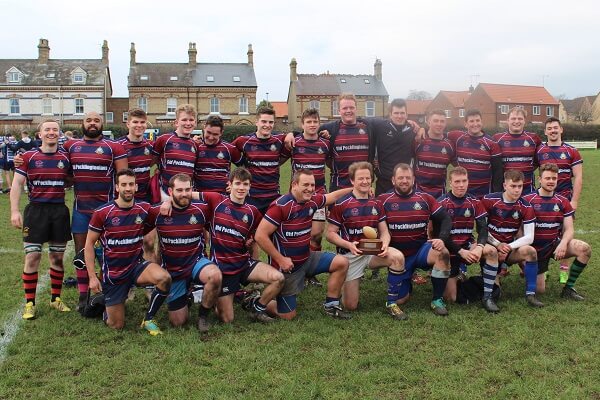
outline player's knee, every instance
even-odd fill
[[[537,253],[535,249],[531,246],[524,246],[524,254],[527,262],[528,261],[537,261]]]
[[[311,242],[312,242],[317,245],[320,245],[322,241],[322,233],[318,232],[320,233],[315,233],[311,234]]]
[[[353,311],[357,310],[358,306],[358,299],[351,299],[343,298],[343,302],[345,310],[349,311]]]
[[[174,327],[180,327],[186,324],[188,318],[187,315],[182,315],[176,314],[178,315],[169,315],[169,320],[170,324]]]
[[[397,300],[397,304],[401,305],[407,303],[410,298],[410,294],[407,294],[407,295]]]
[[[227,324],[232,323],[234,319],[234,314],[232,309],[231,312],[218,312],[218,316],[221,322]]]
[[[208,267],[208,268],[206,276],[206,285],[220,286],[222,281],[222,275],[219,269],[216,265],[212,265]]]
[[[281,319],[288,320],[293,320],[297,315],[297,314],[296,310],[291,311],[286,313],[279,313],[278,315]]]
[[[106,322],[106,324],[109,328],[117,330],[120,330],[124,328],[124,320],[114,320],[108,319]]]
[[[342,256],[336,255],[333,260],[331,264],[331,272],[341,272],[346,273],[349,267],[349,263],[348,258]]]
[[[161,290],[166,291],[170,289],[172,281],[170,274],[165,270],[161,270],[161,272],[157,274],[156,278],[156,282],[155,285],[161,289]]]
[[[439,252],[439,261],[444,265],[450,267],[450,255],[449,251],[445,248]]]
[[[592,253],[592,249],[590,245],[588,243],[584,242],[582,242],[581,251],[582,255],[587,258],[590,258]]]
[[[484,248],[483,255],[486,259],[497,259],[498,255],[497,249],[495,247],[488,245],[487,244]]]

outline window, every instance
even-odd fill
[[[171,98],[167,98],[167,114],[175,114],[175,113],[177,106],[177,99],[172,97]]]
[[[10,114],[20,114],[20,106],[19,99],[17,98],[11,98],[10,100],[9,98]]]
[[[84,74],[80,72],[73,74],[73,83],[84,83]]]
[[[128,118],[128,112],[123,112],[122,117],[122,122],[125,123],[127,122]]]
[[[75,107],[75,114],[84,114],[84,99],[82,98],[76,98],[74,99]]]
[[[523,109],[526,108],[522,105],[516,105],[515,108],[519,109]]]
[[[365,116],[368,117],[374,117],[375,115],[375,102],[373,101],[366,101],[365,106]]]
[[[333,100],[332,103],[332,115],[335,116],[339,116],[339,106],[337,100]]]
[[[317,110],[321,109],[320,108],[320,101],[318,100],[311,100],[309,103],[309,108],[313,108]]]
[[[508,114],[509,108],[509,106],[507,105],[500,105],[500,113],[503,114]]]
[[[248,113],[248,98],[247,98],[244,96],[239,99],[239,113]]]
[[[546,106],[546,116],[551,117],[553,116],[553,107],[551,106]]]
[[[341,78],[340,81],[342,83],[346,83],[346,79],[345,78]]]
[[[42,114],[47,115],[51,115],[53,114],[52,103],[52,98],[47,97],[42,99]]]
[[[211,75],[207,75],[206,77],[206,81],[209,82],[214,82],[214,76]]]
[[[56,77],[56,76],[55,72],[48,72],[46,75],[47,78],[51,78],[51,79]]]
[[[451,118],[451,110],[444,110],[444,111],[446,118]]]
[[[20,76],[19,72],[14,71],[10,71],[8,75],[8,79],[9,83],[19,83],[20,81]]]
[[[368,79],[364,79],[364,83],[366,84],[370,84],[370,80]]]
[[[240,82],[241,80],[239,76],[233,76],[233,82]]]
[[[149,79],[148,75],[141,75],[140,78],[140,80],[145,81],[147,81]]]
[[[220,112],[220,108],[219,99],[216,97],[212,97],[210,100],[210,113],[213,114],[217,114]]]
[[[114,116],[113,112],[106,112],[105,118],[106,116],[106,122],[111,124],[114,123]]]
[[[464,118],[465,113],[465,109],[461,109],[463,108],[459,109],[459,116],[460,118]]]
[[[541,106],[537,105],[534,105],[532,111],[533,115],[541,115]]]
[[[170,81],[177,81],[178,79],[178,77],[176,76],[171,76],[170,79]]]
[[[144,111],[145,112],[147,112],[147,98],[143,96],[138,98],[138,107]]]

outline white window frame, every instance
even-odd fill
[[[142,109],[143,111],[147,113],[148,104],[148,100],[147,97],[143,96],[140,96],[137,101],[138,105],[138,108]]]
[[[541,115],[541,106],[537,105],[534,105],[532,108],[532,114],[537,116]]]
[[[9,115],[19,115],[21,114],[20,107],[20,103],[19,98],[9,98]]]
[[[85,114],[85,109],[84,98],[75,98],[74,101],[74,115],[81,115]],[[78,110],[79,108],[79,112]]]
[[[140,78],[141,81],[145,81],[149,80],[149,79],[148,75],[141,75]]]
[[[239,114],[247,114],[249,113],[248,108],[248,98],[244,96],[243,96],[239,98]]]
[[[444,111],[445,115],[447,119],[452,117],[452,110],[447,109],[445,110]]]
[[[210,114],[219,114],[220,112],[220,102],[218,97],[214,96],[210,98]]]
[[[80,72],[77,72],[73,74],[72,81],[75,84],[81,84],[85,83],[85,78],[84,73]]]
[[[339,105],[337,100],[333,100],[332,103],[332,116],[340,116],[339,109]]]
[[[53,115],[53,109],[52,98],[50,97],[45,97],[43,98],[42,99],[42,115]]]
[[[319,111],[320,109],[320,100],[311,100],[309,103],[309,108],[313,108]]]
[[[11,83],[20,83],[21,79],[21,74],[17,71],[12,71],[8,73],[8,82]]]
[[[460,118],[464,118],[465,114],[465,110],[466,109],[463,108],[459,109],[459,116]]]
[[[110,123],[110,124],[114,123],[114,113],[109,111],[107,111],[105,115],[105,117],[106,123]]]
[[[554,107],[552,106],[546,106],[546,115],[547,117],[551,117],[554,116]]]
[[[241,82],[241,80],[240,76],[234,76],[232,77],[233,81],[234,82]]]
[[[169,115],[175,115],[177,107],[177,98],[173,97],[169,97],[168,99],[167,97],[166,108],[166,114]]]
[[[508,114],[509,110],[509,106],[504,104],[502,105],[500,105],[500,113],[504,115]]]
[[[375,117],[375,108],[376,106],[375,101],[366,101],[365,104],[365,116],[368,117]]]
[[[213,75],[207,75],[206,77],[206,81],[209,82],[214,82],[215,80]]]
[[[125,123],[128,121],[128,112],[123,112],[122,115],[122,122]]]

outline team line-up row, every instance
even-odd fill
[[[83,137],[60,144],[60,128],[54,120],[40,124],[41,146],[15,158],[16,172],[11,191],[11,223],[23,231],[25,255],[23,278],[26,302],[22,318],[35,319],[35,295],[42,244],[49,242],[51,306],[63,312],[71,309],[60,300],[65,245],[73,237],[77,254],[74,261],[80,296],[79,311],[85,314],[99,303],[104,304],[104,321],[112,328],[123,327],[127,294],[133,285],[152,286],[148,310],[141,325],[153,336],[161,333],[153,317],[166,299],[171,325],[178,326],[189,320],[188,296],[191,285],[204,285],[197,326],[202,333],[209,329],[208,315],[213,308],[222,322],[232,322],[234,294],[251,281],[265,284],[263,292],[245,302],[254,320],[268,323],[278,318],[290,319],[296,316],[296,298],[306,278],[329,272],[324,311],[334,318],[349,318],[358,307],[360,282],[366,268],[388,267],[385,309],[394,319],[407,319],[400,306],[408,301],[412,290],[411,278],[416,268],[431,270],[432,297],[431,308],[436,315],[448,315],[446,303],[461,298],[461,286],[480,285],[475,292],[487,311],[496,313],[502,265],[521,264],[525,280],[525,299],[530,306],[543,307],[536,294],[544,292],[549,259],[573,259],[561,296],[583,301],[573,286],[592,254],[588,244],[573,238],[573,216],[581,192],[582,160],[576,149],[562,142],[560,121],[551,118],[545,124],[548,143],[524,130],[526,111],[515,107],[508,115],[508,131],[490,137],[482,132],[481,114],[476,109],[465,113],[466,132],[445,132],[445,115],[442,110],[429,113],[426,130],[406,119],[406,105],[400,98],[391,102],[389,119],[357,119],[355,96],[346,93],[339,98],[340,120],[321,125],[317,109],[304,110],[301,133],[273,134],[274,112],[270,109],[257,110],[257,131],[228,143],[222,140],[223,122],[218,116],[208,117],[199,143],[190,137],[197,124],[195,109],[189,104],[177,108],[174,133],[160,135],[154,143],[145,140],[146,114],[137,108],[129,111],[129,135],[115,142],[102,138],[102,119],[97,113],[87,113],[82,124]],[[279,166],[289,157],[294,172],[289,193],[279,196]],[[461,282],[461,270],[473,262],[481,264],[482,277]],[[72,180],[76,194],[71,224],[63,193]],[[18,200],[24,183],[28,186],[30,202],[21,216]],[[322,236],[337,247],[337,254],[320,251]],[[376,229],[375,250],[365,248],[361,241]],[[533,172],[540,166],[540,189],[534,190]],[[325,188],[325,167],[332,169],[329,193]],[[258,247],[268,254],[268,263],[258,261]],[[450,191],[446,192],[447,166],[455,164],[450,174]],[[210,258],[205,257],[204,244],[210,239]],[[100,277],[96,274],[95,257],[101,265]],[[88,293],[102,292],[102,301]],[[231,163],[243,166],[231,171]],[[375,198],[371,188],[376,177]],[[158,170],[151,178],[153,164]]]

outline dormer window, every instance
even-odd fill
[[[214,82],[214,76],[212,75],[207,75],[206,77],[206,81],[209,82]]]
[[[56,77],[56,76],[55,72],[49,72],[46,74],[46,78],[48,78],[52,79]]]
[[[233,76],[233,81],[236,82],[240,82],[241,80],[239,76]]]
[[[170,79],[170,81],[177,81],[178,79],[178,77],[176,76],[171,76]]]
[[[370,84],[370,80],[368,79],[364,79],[364,83],[366,84]]]
[[[148,76],[149,75],[141,75],[140,78],[140,80],[145,81],[147,81],[149,79]]]
[[[20,81],[20,76],[19,72],[10,72],[9,75],[9,83],[19,83]]]
[[[84,83],[84,74],[80,72],[78,72],[73,74],[73,83],[79,84]]]
[[[340,81],[342,83],[346,83],[346,79],[345,78],[341,78]]]

